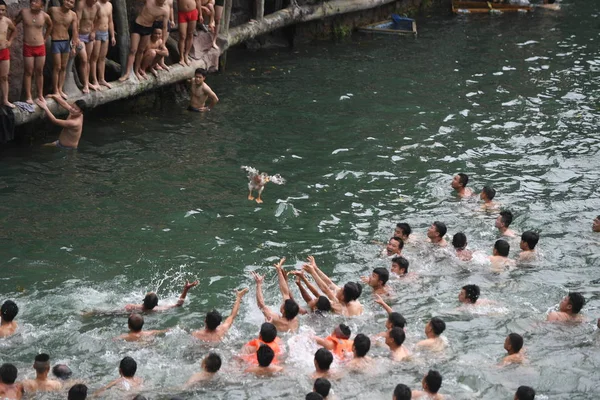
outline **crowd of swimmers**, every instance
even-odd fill
[[[298,333],[301,315],[316,313],[321,315],[338,314],[349,318],[363,314],[363,306],[359,300],[364,289],[359,282],[348,282],[340,287],[319,268],[314,257],[309,256],[302,269],[284,270],[285,257],[274,266],[283,302],[277,311],[266,306],[263,292],[264,276],[251,272],[256,288],[256,303],[266,320],[260,327],[258,337],[247,342],[235,356],[244,366],[245,373],[268,377],[285,371],[284,347],[278,333]],[[319,348],[314,354],[313,391],[305,396],[307,400],[332,399],[332,383],[342,378],[347,371],[364,372],[372,368],[375,362],[369,355],[373,341],[382,340],[389,349],[390,358],[396,363],[411,359],[411,352],[405,345],[407,320],[385,302],[385,298],[391,294],[387,283],[391,279],[410,279],[409,262],[402,254],[405,242],[414,242],[410,225],[406,223],[398,223],[383,252],[391,261],[390,269],[381,267],[375,268],[370,276],[361,277],[362,281],[372,288],[374,300],[388,314],[381,333],[370,337],[360,332],[353,336],[350,327],[343,323],[333,326],[328,337],[310,337]],[[68,389],[68,398],[72,400],[86,399],[88,388],[82,380],[71,380],[70,368],[61,364],[51,367],[49,354],[36,355],[34,361],[35,379],[17,381],[18,370],[14,365],[6,363],[0,366],[0,398],[5,399],[20,399],[24,393]],[[142,341],[165,332],[165,330],[144,330],[144,314],[166,311],[183,305],[189,290],[197,285],[199,281],[186,281],[179,300],[171,306],[158,306],[159,299],[156,293],[148,293],[141,304],[127,304],[123,311],[130,313],[128,320],[128,333],[118,336],[117,340]],[[204,320],[204,327],[190,333],[198,340],[216,345],[224,339],[238,314],[248,288],[237,291],[232,311],[226,319],[216,310],[208,312]],[[396,400],[427,398],[439,400],[443,377],[437,370],[429,370],[422,379],[420,388],[413,390],[403,384],[398,384],[392,392],[392,398]],[[130,357],[124,357],[119,364],[119,377],[93,394],[98,395],[115,388],[134,393],[141,391],[143,382],[136,374],[137,362]],[[559,302],[558,311],[549,312],[547,321],[580,323],[585,320],[580,313],[586,301],[580,293],[570,292]],[[425,326],[424,337],[416,343],[415,349],[432,352],[444,352],[449,341],[443,335],[447,325],[440,317],[434,316]],[[223,361],[218,353],[211,352],[202,359],[200,371],[190,376],[184,388],[192,388],[214,378],[221,368]],[[505,356],[501,359],[500,365],[519,364],[525,362],[524,339],[520,334],[512,332],[504,340]],[[16,334],[18,307],[12,300],[6,300],[0,308],[0,339]],[[491,259],[493,273],[514,265],[514,260],[508,260],[509,243],[500,239],[495,243]],[[468,284],[459,289],[458,300],[465,307],[476,307],[494,302],[480,298],[481,290],[477,285]],[[521,260],[524,252],[526,261],[536,256],[536,246],[540,236],[528,230],[521,235]],[[433,246],[450,247],[444,238],[447,232],[444,223],[434,222],[427,231],[428,240]],[[470,260],[473,256],[467,252],[465,235],[456,233],[451,241],[458,260]],[[468,176],[459,173],[451,182],[459,197],[473,196],[473,192],[467,188]],[[502,235],[516,236],[509,228],[513,216],[509,212],[501,211],[495,224]],[[521,385],[514,395],[514,400],[531,400],[535,398],[535,389]],[[487,187],[479,194],[486,208],[493,209],[494,189]],[[301,305],[295,299],[288,282],[291,276],[305,304]],[[600,233],[600,215],[593,220],[592,230]],[[342,366],[339,371],[331,368],[334,360]],[[140,393],[135,399],[144,399]],[[49,377],[51,370],[56,379]]]

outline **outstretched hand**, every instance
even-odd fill
[[[304,272],[305,271],[309,273],[312,273],[314,271],[315,267],[314,265],[308,264],[304,264],[302,268]]]
[[[264,281],[264,276],[262,276],[256,273],[257,272],[252,272],[252,275],[257,285],[259,285],[263,283]]]
[[[236,295],[238,298],[242,298],[247,292],[248,294],[249,289],[247,288],[246,288],[236,291]]]
[[[376,294],[375,297],[375,303],[382,305],[386,305],[385,301],[382,299],[380,295]]]
[[[274,264],[274,267],[278,269],[281,269],[286,260],[286,258],[284,257],[280,259],[280,261],[276,264]]]
[[[41,98],[43,99],[36,99],[36,104],[41,108],[45,110],[48,108],[45,99]]]
[[[187,280],[184,286],[184,290],[186,290],[186,291],[198,285],[199,283],[198,279],[191,283]]]

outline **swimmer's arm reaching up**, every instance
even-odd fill
[[[303,274],[303,271],[292,271],[291,274],[295,275],[295,282],[302,296],[306,303],[310,304],[313,300],[312,296],[310,295],[306,289],[302,284],[302,280],[303,276],[305,278]]]
[[[325,282],[321,278],[317,272],[315,266],[310,264],[304,264],[303,269],[312,275],[314,279],[318,286],[329,299],[331,301],[337,303],[338,301],[335,294]]]
[[[319,276],[327,285],[332,291],[336,291],[340,288],[324,273],[323,273],[317,265],[315,260],[313,256],[308,256],[308,260],[310,264],[310,265],[314,266],[316,272]]]
[[[159,306],[154,308],[153,310],[156,311],[163,311],[178,307],[180,307],[183,305],[187,295],[188,291],[192,288],[198,285],[199,281],[197,280],[191,283],[190,282],[186,280],[183,290],[176,304],[168,306]]]
[[[236,299],[232,311],[230,315],[224,322],[221,326],[222,332],[224,334],[229,330],[235,319],[238,314],[243,296],[250,290],[246,288],[236,292]]]
[[[290,290],[287,281],[286,276],[283,270],[283,265],[286,259],[284,256],[278,263],[273,265],[277,271],[279,287],[284,301],[291,298]]]
[[[274,313],[265,305],[264,298],[262,290],[262,285],[264,281],[264,277],[252,271],[252,276],[254,277],[256,284],[256,297],[257,305],[267,319],[275,319],[279,317],[278,315]]]
[[[388,314],[388,315],[392,313],[393,311],[393,309],[388,305],[385,302],[381,297],[380,295],[375,295],[375,303],[381,305]]]

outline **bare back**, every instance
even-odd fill
[[[31,379],[23,381],[23,386],[25,391],[33,393],[34,392],[47,392],[58,391],[62,389],[62,385],[59,381],[50,379]]]
[[[24,392],[23,387],[20,383],[13,384],[9,385],[0,383],[0,397],[4,400],[20,400],[22,397]]]
[[[17,17],[17,21],[22,20],[23,26],[24,43],[30,46],[39,46],[44,44],[44,26],[49,17],[44,11],[40,11],[34,14],[30,9],[22,9]]]
[[[53,22],[53,27],[51,35],[52,40],[68,40],[70,39],[68,31],[74,21],[76,21],[77,17],[76,13],[71,10],[64,11],[63,7],[50,7],[49,12],[50,16]]]
[[[61,132],[59,138],[61,145],[75,148],[78,147],[78,144],[81,137],[83,125],[83,115],[81,114],[78,116],[72,117],[70,114],[67,120],[75,120],[75,126],[71,127],[65,127]]]
[[[5,325],[0,326],[0,338],[7,337],[12,335],[16,332],[17,326],[16,322],[12,321],[12,322],[4,324]]]

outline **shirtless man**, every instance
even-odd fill
[[[199,21],[202,25],[207,17],[209,19],[208,29],[212,33],[215,28],[214,10],[215,12],[215,0],[200,0],[201,8],[201,12],[199,16]]]
[[[22,383],[15,383],[18,375],[18,370],[14,365],[5,363],[0,368],[0,398],[3,400],[19,400],[23,397],[24,391]]]
[[[468,175],[462,173],[458,173],[453,179],[451,183],[451,187],[455,190],[460,198],[473,196],[472,190],[466,187],[469,179]]]
[[[515,232],[508,228],[511,224],[513,219],[513,215],[511,211],[505,210],[506,211],[501,211],[495,222],[495,226],[499,231],[502,236],[512,237],[516,236]]]
[[[166,45],[168,39],[170,35],[171,30],[175,27],[174,12],[174,0],[166,0],[166,3],[169,8],[169,19],[167,23],[167,27],[166,36],[161,36],[164,45],[164,49],[167,50],[165,55],[159,55],[158,58],[157,69],[167,71],[171,68],[164,63],[165,56],[166,58],[169,54]],[[162,29],[164,20],[160,19],[154,22],[153,27],[154,30],[158,29]]]
[[[496,194],[496,190],[493,188],[489,186],[484,186],[481,193],[480,194],[480,199],[483,200],[484,204],[483,203],[482,208],[486,210],[490,210],[497,209],[498,207],[497,203],[493,202],[493,200]]]
[[[404,241],[399,237],[395,236],[391,238],[390,238],[386,246],[385,253],[386,257],[396,257],[401,255],[402,254],[402,250],[404,246]]]
[[[178,11],[179,33],[178,47],[180,55],[180,59],[179,63],[183,66],[186,66],[190,64],[189,55],[192,45],[197,22],[201,16],[201,11],[199,3],[195,0],[178,0]]]
[[[447,243],[444,237],[447,231],[447,227],[443,222],[435,221],[429,228],[427,232],[427,236],[430,242],[441,247],[446,247]]]
[[[413,390],[412,394],[412,398],[416,399],[423,398],[428,398],[432,400],[439,400],[443,399],[443,395],[437,394],[442,384],[442,378],[441,374],[437,371],[429,370],[428,374],[423,378],[422,383],[422,391],[417,390]]]
[[[109,0],[99,0],[97,17],[95,25],[95,38],[89,64],[91,85],[98,87],[101,85],[110,89],[112,87],[105,79],[105,63],[109,45],[110,38],[110,45],[114,47],[116,44],[116,36],[113,19],[113,7]]]
[[[18,326],[14,319],[18,313],[19,310],[17,305],[11,300],[6,300],[0,308],[0,338],[8,337],[14,334]]]
[[[523,338],[521,335],[514,333],[510,333],[506,338],[504,344],[504,348],[508,353],[508,355],[504,357],[500,365],[503,366],[515,363],[520,364],[524,362],[525,360],[524,354],[521,351],[523,347]]]
[[[89,93],[89,88],[95,91],[101,88],[95,84],[89,84],[90,70],[91,67],[89,61],[92,54],[95,41],[96,25],[100,8],[97,0],[79,0],[76,11],[77,11],[78,24],[79,28],[78,33],[78,39],[83,45],[78,54],[80,61],[80,77],[83,82],[83,93]]]
[[[213,42],[212,47],[216,49],[219,49],[216,43],[218,37],[220,26],[220,22],[222,17],[224,5],[224,0],[215,0],[214,11],[214,21],[213,38]]]
[[[410,235],[412,232],[411,226],[407,223],[398,223],[395,228],[393,236],[398,237],[404,241],[402,242],[406,242],[410,240]]]
[[[373,359],[367,355],[368,351],[370,350],[371,342],[368,336],[361,334],[357,334],[354,339],[352,349],[354,356],[354,358],[345,365],[351,370],[362,372],[367,371],[373,366]]]
[[[333,354],[327,348],[321,348],[317,350],[314,356],[314,360],[315,372],[311,376],[312,379],[325,378],[332,378],[332,372],[330,371],[330,367],[333,362],[334,358]]]
[[[67,103],[60,95],[53,94],[48,96],[56,101],[60,106],[69,111],[69,115],[66,120],[56,118],[49,109],[46,102],[43,98],[36,101],[39,107],[44,110],[49,120],[54,124],[63,128],[59,136],[58,140],[44,145],[63,149],[72,150],[77,149],[79,141],[81,137],[83,125],[83,113],[87,107],[83,100],[78,100],[71,104]],[[68,2],[73,0],[64,0]]]
[[[398,327],[394,327],[387,332],[385,339],[385,343],[389,348],[391,352],[391,356],[394,361],[402,361],[410,357],[410,352],[403,345],[406,337],[403,329]]]
[[[331,303],[327,297],[320,294],[318,290],[306,277],[303,270],[298,270],[287,273],[295,276],[295,282],[303,298],[312,312],[319,312],[323,313],[331,311]],[[304,315],[309,312],[301,307],[300,308],[300,314]],[[312,292],[312,295],[308,292]],[[315,298],[312,297],[313,294]]]
[[[215,93],[212,90],[205,82],[205,80],[207,73],[205,69],[199,68],[195,70],[194,78],[191,80],[190,103],[188,107],[188,111],[199,112],[210,111],[216,104],[219,100]],[[207,100],[211,100],[208,107],[205,106]]]
[[[167,306],[158,306],[158,296],[153,292],[148,293],[143,300],[143,304],[127,304],[124,309],[129,312],[134,311],[140,311],[144,312],[155,311],[165,311],[173,308],[182,306],[186,298],[188,291],[192,288],[198,285],[199,282],[197,280],[191,283],[186,280],[183,290],[178,301],[175,305]]]
[[[74,385],[69,389],[67,397],[67,400],[85,400],[87,397],[88,389],[86,385],[79,383]]]
[[[407,275],[408,273],[409,264],[408,260],[404,257],[403,256],[400,256],[392,258],[391,263],[391,267],[390,271],[399,277],[403,277]]]
[[[224,323],[221,323],[222,317],[220,313],[214,310],[211,312],[207,313],[205,320],[205,329],[192,332],[192,336],[200,340],[208,342],[220,342],[227,333],[234,321],[239,311],[242,299],[248,291],[248,287],[236,292],[236,299],[232,310],[230,316],[226,319]]]
[[[78,21],[77,14],[72,10],[76,0],[62,0],[62,7],[49,7],[49,14],[52,20],[53,24],[51,35],[52,41],[51,50],[53,54],[53,69],[52,73],[53,93],[66,99],[69,97],[63,90],[66,74],[66,68],[70,54],[75,55],[75,51],[79,46],[79,39],[75,32],[78,32]],[[69,29],[72,29],[73,34],[72,45],[69,35]],[[89,92],[87,87],[83,88]]]
[[[378,295],[389,295],[390,290],[386,284],[389,279],[389,273],[387,269],[382,267],[378,267],[373,270],[371,276],[362,276],[361,278],[362,282],[367,284],[373,288],[373,294]]]
[[[475,306],[488,305],[493,303],[492,301],[485,299],[479,299],[480,294],[480,290],[479,286],[472,284],[464,285],[458,295],[458,301],[467,306]]]
[[[397,327],[404,330],[406,325],[406,319],[399,313],[394,311],[379,295],[375,295],[375,303],[380,305],[388,314],[388,318],[385,324],[386,331],[380,333],[376,335],[379,337],[386,337],[387,333],[393,328]]]
[[[51,392],[58,391],[63,387],[59,380],[48,379],[48,375],[50,371],[49,355],[44,353],[36,355],[33,367],[36,372],[36,379],[29,379],[22,382],[25,392],[29,393],[42,392]]]
[[[271,364],[275,356],[274,351],[267,344],[262,344],[257,351],[257,355],[258,365],[254,365],[247,368],[244,372],[254,374],[258,376],[270,376],[279,373],[283,371],[283,367],[276,365]]]
[[[535,248],[539,240],[539,236],[536,232],[530,231],[526,231],[521,235],[520,248],[522,250],[519,254],[519,261],[526,261],[531,260],[535,258],[537,253],[535,250]]]
[[[536,393],[534,389],[528,386],[519,386],[517,390],[514,397],[514,400],[533,400],[535,399],[535,395]]]
[[[433,317],[430,321],[425,328],[425,334],[427,339],[421,341],[416,344],[416,348],[425,348],[431,351],[439,351],[443,350],[446,346],[446,342],[441,335],[446,329],[446,325],[444,321],[437,317]]]
[[[593,220],[592,227],[592,231],[598,233],[596,232],[600,232],[600,215]]]
[[[38,100],[43,100],[43,70],[46,58],[46,53],[45,42],[47,38],[51,33],[53,28],[53,24],[49,15],[43,11],[45,0],[30,0],[30,8],[20,10],[14,21],[15,25],[23,22],[23,46],[24,68],[24,89],[27,103],[33,104],[33,100],[31,92],[32,78],[35,73],[35,81],[37,90]],[[47,29],[44,34],[44,27]]]
[[[94,396],[99,396],[109,389],[114,387],[118,387],[122,390],[127,391],[141,387],[143,382],[141,378],[135,376],[137,369],[137,363],[132,357],[126,357],[121,360],[119,367],[119,371],[120,377],[94,393]]]
[[[167,36],[169,16],[169,7],[166,0],[145,0],[144,6],[134,23],[131,30],[131,41],[129,54],[126,67],[123,71],[123,75],[118,79],[121,82],[128,80],[132,71],[139,80],[146,79],[146,75],[141,70],[141,64],[143,55],[152,34],[154,22],[161,19],[163,20],[163,37]]]
[[[131,342],[134,341],[139,341],[160,334],[167,332],[169,330],[151,330],[143,331],[144,319],[142,315],[138,314],[131,314],[128,319],[128,326],[130,330],[129,333],[118,336],[115,340],[123,340]]]
[[[465,234],[461,232],[459,232],[454,235],[452,240],[452,244],[456,252],[458,259],[462,261],[470,261],[472,258],[472,251],[466,249],[467,245],[467,238]]]
[[[217,372],[220,370],[222,363],[221,357],[218,354],[211,352],[204,358],[201,365],[202,369],[202,372],[196,373],[189,378],[185,385],[186,389],[194,386],[200,383],[212,380]]]
[[[158,75],[157,70],[158,68],[163,69],[159,64],[161,59],[163,59],[169,54],[162,39],[162,29],[154,29],[147,47],[143,55],[141,67],[142,71],[146,72],[150,71],[156,78]]]
[[[552,322],[583,322],[583,316],[579,313],[585,304],[585,299],[580,293],[572,292],[563,298],[559,304],[559,312],[550,312],[547,317],[547,321]]]
[[[497,273],[503,272],[507,268],[513,267],[515,264],[514,260],[508,258],[510,250],[510,246],[508,242],[502,239],[495,241],[493,251],[493,255],[488,257],[492,265],[492,272]]]
[[[4,0],[0,0],[0,88],[2,92],[2,104],[11,108],[15,108],[16,106],[8,101],[9,86],[8,79],[10,68],[10,48],[14,39],[17,35],[17,31],[15,26],[11,19],[7,15],[7,7]]]

